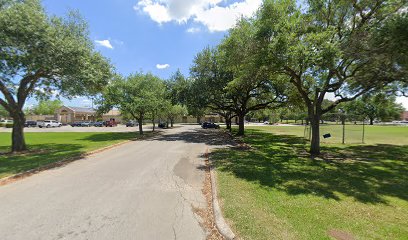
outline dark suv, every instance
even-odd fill
[[[205,123],[201,123],[203,124],[201,125],[203,129],[213,128],[218,129],[221,127],[217,124],[209,122],[203,122]]]
[[[126,127],[133,127],[138,126],[138,123],[134,121],[129,121],[126,123]]]
[[[24,123],[24,127],[37,127],[37,122],[35,121],[27,121]]]

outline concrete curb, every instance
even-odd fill
[[[216,179],[214,171],[215,171],[211,165],[210,168],[211,183],[212,193],[212,200],[215,223],[219,231],[223,236],[225,239],[229,240],[233,240],[237,239],[235,235],[225,220],[222,214],[222,212],[218,202],[217,193]]]
[[[60,167],[75,161],[83,159],[86,157],[105,151],[125,144],[130,142],[137,141],[139,140],[148,138],[155,135],[156,134],[151,134],[153,135],[146,136],[132,140],[127,140],[111,145],[101,148],[88,152],[82,154],[78,156],[64,159],[56,162],[50,163],[40,167],[29,170],[13,175],[0,179],[0,186],[6,185],[13,182],[20,180],[38,173],[55,168]]]

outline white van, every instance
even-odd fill
[[[45,121],[38,122],[37,125],[41,128],[46,127],[44,128],[56,127],[60,127],[63,125],[59,122],[54,120],[43,120]]]
[[[12,124],[13,122],[13,120],[1,120],[0,123],[3,124]]]

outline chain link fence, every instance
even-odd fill
[[[365,129],[367,122],[362,115],[353,115],[342,113],[329,113],[331,114],[326,114],[322,117],[320,125],[320,129],[321,143],[331,143],[354,144],[365,143]],[[304,138],[309,141],[311,140],[311,127],[306,118],[306,123],[304,130]]]

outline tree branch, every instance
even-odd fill
[[[12,105],[16,105],[16,104],[15,100],[10,92],[7,88],[5,84],[1,81],[0,82],[0,90],[3,94],[5,98],[6,99],[8,104]]]

